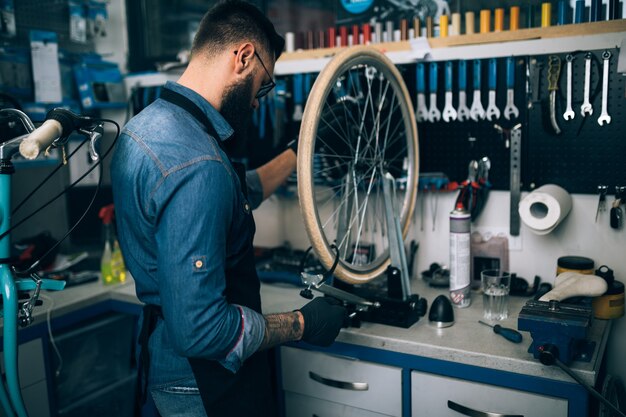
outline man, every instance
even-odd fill
[[[262,316],[258,279],[254,265],[252,242],[255,229],[251,209],[276,189],[295,168],[296,158],[293,150],[288,150],[255,171],[244,173],[227,156],[239,144],[252,110],[258,106],[258,99],[269,92],[274,85],[271,72],[284,44],[271,23],[259,10],[244,2],[232,1],[215,6],[204,16],[192,46],[192,59],[178,83],[167,83],[160,98],[131,120],[120,137],[112,163],[111,174],[120,242],[127,266],[135,280],[138,298],[145,303],[140,335],[142,379],[162,416],[204,416],[248,416],[274,415],[267,349],[284,342],[301,340],[327,346],[335,340],[345,317],[345,309],[326,298],[316,298],[298,311]]]

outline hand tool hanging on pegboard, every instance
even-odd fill
[[[506,61],[507,74],[506,75],[507,97],[507,102],[504,111],[504,116],[507,120],[516,119],[519,117],[519,111],[514,102],[515,92],[514,94],[515,86],[515,58],[509,56]]]
[[[430,103],[430,107],[428,113],[428,118],[430,122],[438,122],[441,118],[441,113],[437,106],[437,95],[438,73],[438,62],[431,62],[429,69],[429,83]]]
[[[470,117],[475,121],[482,120],[485,118],[485,111],[482,104],[481,99],[481,61],[477,59],[473,61],[473,101],[471,107],[470,113]]]
[[[304,78],[303,74],[294,74],[293,79],[293,90],[294,106],[294,110],[292,116],[292,120],[298,122],[302,120],[303,113],[304,99]]]
[[[556,55],[550,55],[548,58],[548,80],[549,102],[546,109],[544,106],[544,121],[547,117],[549,120],[549,127],[554,134],[558,135],[562,132],[558,125],[556,117],[556,95],[558,88],[558,83],[561,65],[561,59]]]
[[[483,157],[480,161],[472,160],[468,166],[468,178],[459,185],[459,192],[454,207],[463,209],[471,214],[471,220],[475,221],[481,213],[485,206],[487,201],[491,184],[488,179],[491,163],[488,157]]]
[[[500,111],[497,106],[496,102],[497,80],[497,61],[494,57],[488,60],[488,89],[489,87],[488,96],[488,106],[486,112],[486,116],[489,121],[497,120],[500,116]]]
[[[425,99],[425,63],[418,63],[416,66],[416,79],[417,89],[416,118],[417,122],[422,122],[428,120],[428,112]]]
[[[467,99],[467,95],[466,91],[467,87],[467,61],[461,59],[458,66],[458,86],[459,90],[458,95],[458,105],[457,112],[458,120],[461,121],[470,120],[470,109],[468,108],[466,103]]]
[[[572,106],[572,64],[575,57],[571,54],[566,54],[566,72],[567,76],[566,93],[566,109],[562,117],[566,120],[570,120],[574,119],[575,115]]]
[[[447,61],[445,64],[445,103],[443,111],[443,120],[446,122],[454,121],[457,117],[457,113],[453,106],[452,102],[453,96],[452,86],[453,74],[453,65],[452,61]]]
[[[598,124],[602,126],[611,122],[611,118],[608,113],[608,99],[609,91],[608,87],[609,83],[609,68],[610,64],[611,52],[606,50],[602,53],[603,65],[602,88],[602,102],[601,113],[598,119]]]

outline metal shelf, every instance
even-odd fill
[[[422,38],[399,42],[374,44],[372,46],[384,52],[396,64],[405,64],[414,63],[419,60],[434,61],[441,61],[463,59],[476,59],[511,56],[519,56],[561,53],[579,50],[595,50],[619,47],[626,38],[626,19],[621,20],[519,30],[485,34],[463,35],[446,38]],[[275,75],[286,75],[300,73],[321,72],[334,55],[345,48],[326,48],[284,54],[275,65]]]

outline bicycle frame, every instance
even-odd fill
[[[39,289],[60,290],[64,288],[66,282],[42,279],[35,276],[25,279],[19,279],[15,277],[9,264],[10,260],[10,233],[0,239],[0,282],[3,301],[3,344],[7,391],[4,384],[0,384],[0,402],[7,416],[28,417],[21,394],[17,361],[18,352],[17,343],[18,308],[18,290],[28,291],[33,289],[38,297]],[[12,156],[17,152],[19,144],[28,134],[15,138],[0,145],[0,234],[5,233],[11,227],[11,181],[14,170],[11,160]],[[34,130],[34,126],[27,115],[18,110],[10,109],[0,110],[0,115],[5,114],[19,118],[29,133]],[[29,324],[31,316],[27,316],[25,324]],[[33,299],[28,307],[34,307]]]

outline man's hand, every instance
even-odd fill
[[[303,316],[304,322],[304,328],[303,335],[301,340],[314,345],[323,346],[329,346],[333,343],[345,321],[347,317],[347,311],[338,300],[330,297],[318,297],[305,305],[299,310]]]

